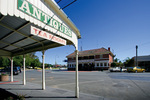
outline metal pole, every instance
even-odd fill
[[[43,55],[42,56],[43,60],[43,64],[42,75],[42,89],[45,90],[45,63],[44,65],[45,54],[44,56],[45,51],[43,49],[42,53]]]
[[[78,50],[74,51],[76,52],[76,84],[75,97],[78,98],[79,98],[79,86],[78,73]]]
[[[26,81],[25,68],[25,55],[23,55],[23,71],[24,69],[23,74],[23,85],[26,85]]]
[[[137,55],[138,57],[138,46],[136,44],[136,66],[138,66]]]
[[[11,57],[11,82],[13,82],[13,57]]]

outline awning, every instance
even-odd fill
[[[58,7],[53,1],[49,0],[0,0],[0,31],[1,29],[0,38],[0,56],[14,56],[24,54],[31,52],[39,51],[43,50],[47,50],[47,49],[61,46],[65,45],[65,44],[59,42],[66,41],[67,46],[68,45],[72,45],[72,44],[77,48],[78,42],[77,44],[77,39],[80,38],[80,33],[78,29],[76,27],[67,17]],[[36,34],[32,34],[33,30],[32,27],[39,30],[40,31]],[[46,38],[44,37],[49,36],[51,36],[46,34],[51,34],[52,37],[56,37],[56,39],[55,40]],[[42,31],[43,33],[43,38],[42,35]]]

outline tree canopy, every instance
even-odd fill
[[[41,66],[41,61],[40,63],[39,58],[34,54],[36,53],[30,53],[25,55],[26,60],[25,63],[26,61],[26,66],[28,66],[37,67],[38,65],[38,67]],[[14,66],[23,66],[23,57],[24,56],[21,55],[13,57],[13,62]],[[5,67],[10,66],[10,59],[7,57],[0,57],[0,67]]]

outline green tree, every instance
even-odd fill
[[[0,57],[0,67],[5,67],[10,66],[10,61],[8,57]]]
[[[119,62],[119,60],[120,59],[116,58],[115,57],[114,62]]]
[[[125,67],[130,67],[134,66],[134,60],[128,57],[124,60],[124,63]]]
[[[24,56],[21,55],[13,57],[13,62],[14,66],[23,66],[23,57]]]
[[[111,67],[116,67],[116,63],[114,61],[112,64],[111,62]]]
[[[115,58],[113,64],[112,62],[111,67],[122,67],[123,65],[123,63],[117,58]]]
[[[36,59],[32,59],[31,66],[33,67],[37,67],[41,66],[41,63],[38,58],[34,58]]]
[[[26,66],[28,66],[37,67],[38,65],[38,67],[41,66],[41,61],[40,63],[39,58],[34,54],[36,53],[28,53],[30,54],[26,54],[25,59],[26,57]],[[23,57],[24,56],[21,55],[13,57],[13,62],[14,66],[23,66]],[[2,66],[3,67],[10,66],[10,59],[7,58],[9,57],[0,57],[0,68]]]

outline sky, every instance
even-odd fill
[[[123,61],[128,57],[133,58],[136,54],[136,45],[138,45],[138,56],[149,55],[150,55],[150,0],[77,0],[76,2],[64,9],[63,10],[66,14],[72,21],[80,31],[81,37],[82,38],[78,40],[79,44],[78,45],[79,51],[82,45],[82,50],[86,50],[102,48],[103,47],[107,49],[108,49],[109,46],[114,55],[116,55],[115,58],[117,58]],[[66,63],[62,61],[65,60],[67,55],[71,54],[75,49],[71,44],[70,46],[66,46],[50,49],[46,51],[45,55],[45,61],[46,63],[55,64],[55,62],[58,64],[66,64]],[[36,54],[39,58],[41,62],[42,60],[42,53],[40,52],[36,52]],[[62,4],[60,2],[60,6],[63,6],[64,6],[63,2],[70,1],[68,0],[61,0]]]

